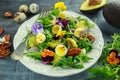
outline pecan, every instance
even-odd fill
[[[3,28],[0,27],[0,36],[3,32]]]
[[[11,45],[9,42],[5,43],[4,41],[1,45],[0,43],[0,48],[2,46],[3,49],[9,49]]]
[[[89,0],[89,6],[93,6],[98,5],[103,1],[101,0]]]
[[[9,11],[8,11],[4,13],[4,16],[8,18],[11,17],[12,17],[12,13]]]
[[[87,38],[92,41],[95,41],[95,37],[91,35],[88,35]]]
[[[4,35],[5,42],[9,42],[10,40],[10,35],[8,34],[9,35]]]
[[[11,52],[7,49],[8,50],[1,49],[0,47],[0,58],[3,58],[9,55],[10,55]]]
[[[9,49],[11,44],[9,44],[11,43],[7,44],[3,42],[3,43],[0,44],[0,58],[3,58],[9,55],[11,54],[9,53],[11,53]]]
[[[72,48],[68,50],[68,54],[66,55],[71,56],[75,56],[81,53],[81,49],[79,48]]]

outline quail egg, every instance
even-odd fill
[[[19,8],[19,12],[27,13],[28,11],[28,6],[26,5],[21,5]]]
[[[17,12],[14,16],[14,20],[17,22],[21,22],[25,20],[27,16],[26,15],[26,14],[21,12]]]
[[[33,3],[32,3],[29,7],[30,12],[33,13],[33,14],[38,12],[39,8],[39,6],[37,4]]]

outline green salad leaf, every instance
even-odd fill
[[[76,68],[77,69],[84,68],[84,64],[82,63],[87,62],[90,60],[91,60],[93,59],[87,56],[87,55],[80,53],[82,54],[80,54],[76,56],[69,56],[66,58],[65,56],[60,58],[57,62],[52,65],[57,66],[61,66],[63,68]]]
[[[87,53],[88,52],[89,52],[93,49],[92,44],[93,42],[86,38],[83,39],[78,42],[78,46],[82,48],[85,48]]]
[[[61,9],[57,8],[55,9],[53,9],[50,13],[49,15],[53,15],[57,17],[61,11]]]
[[[77,22],[73,19],[70,19],[69,21],[69,25],[71,29],[74,29],[76,25]]]
[[[30,57],[36,60],[41,60],[41,53],[39,52],[30,52],[22,54],[29,57]]]
[[[38,44],[38,46],[40,49],[42,51],[48,47],[50,46],[46,44],[49,44],[47,43],[52,41],[52,39],[53,35],[47,30],[46,31],[46,35],[45,33],[46,37],[46,41],[43,43]]]

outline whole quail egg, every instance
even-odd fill
[[[17,12],[14,16],[14,20],[17,22],[21,22],[25,20],[27,16],[26,15],[26,14],[21,12]]]
[[[29,6],[29,8],[30,12],[34,14],[38,12],[39,8],[39,6],[37,4],[33,3]]]
[[[26,5],[21,5],[19,8],[19,12],[27,13],[28,11],[28,6]]]

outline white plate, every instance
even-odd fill
[[[92,29],[91,29],[90,33],[95,36],[96,39],[94,43],[93,42],[94,47],[93,45],[93,49],[89,54],[88,52],[88,56],[93,58],[94,59],[86,63],[84,63],[84,68],[82,69],[62,69],[59,67],[53,67],[49,65],[42,64],[40,61],[36,61],[32,59],[27,57],[23,57],[20,61],[21,63],[31,70],[37,73],[49,76],[58,77],[62,77],[76,74],[82,72],[90,67],[94,64],[96,63],[100,56],[102,52],[102,47],[103,49],[104,42],[101,31],[100,30],[98,26],[96,24],[95,27]],[[14,49],[16,49],[16,48],[21,42],[24,36],[26,36],[27,33],[26,30],[29,29],[31,30],[31,26],[37,18],[39,16],[37,15],[33,17],[27,21],[22,24],[19,28],[14,38],[13,45],[14,45]],[[67,15],[69,16],[78,17],[76,16],[81,16],[87,19],[92,23],[94,22],[92,21],[86,17],[82,15],[78,14],[74,12],[68,11],[66,11]]]

